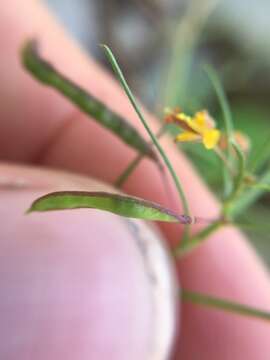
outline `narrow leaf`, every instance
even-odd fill
[[[120,175],[119,175],[114,184],[116,188],[122,188],[124,184],[131,175],[135,170],[141,162],[143,160],[144,156],[143,154],[137,154],[137,155],[134,160],[132,160]],[[156,138],[159,139],[166,131],[167,126],[165,123],[165,125],[161,127],[161,128],[156,135]],[[152,141],[149,145],[152,147],[153,147]],[[161,168],[160,169],[163,176],[163,172]]]
[[[190,302],[196,304],[212,308],[214,308],[228,312],[234,313],[240,315],[252,317],[267,321],[270,321],[270,312],[265,311],[255,308],[238,303],[218,298],[210,296],[195,292],[193,292],[186,290],[182,290],[182,300],[186,302]]]
[[[174,222],[178,222],[184,224],[191,223],[193,222],[191,218],[184,215],[179,215],[172,211],[156,203],[133,197],[103,192],[91,192],[69,191],[63,192],[54,192],[41,197],[34,201],[28,212],[42,212],[46,211],[70,209],[85,208],[90,208],[107,211],[121,216],[155,221]]]
[[[76,105],[85,113],[96,120],[100,124],[108,129],[118,136],[121,140],[141,153],[157,161],[156,154],[150,146],[133,126],[120,116],[112,111],[96,98],[91,95],[85,90],[80,87],[56,70],[52,65],[40,56],[37,50],[37,43],[33,40],[29,40],[24,46],[22,50],[22,62],[25,67],[36,79],[45,84],[54,88]]]
[[[189,206],[181,183],[178,177],[175,172],[173,167],[171,163],[163,149],[158,140],[148,125],[133,94],[129,87],[127,82],[110,48],[106,45],[102,45],[105,51],[105,53],[114,71],[117,76],[119,81],[121,84],[133,107],[140,120],[150,137],[153,143],[159,152],[167,168],[171,175],[179,195],[180,200],[182,203],[185,214],[188,218],[190,215]],[[184,238],[189,236],[189,226],[187,222],[184,231]]]

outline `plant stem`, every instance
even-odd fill
[[[234,191],[232,195],[232,198],[238,197],[237,196],[241,190],[242,187],[244,183],[245,173],[245,157],[241,149],[237,143],[236,142],[232,142],[232,146],[233,146],[238,158],[239,165],[239,169],[237,178],[236,179]]]
[[[116,180],[114,183],[114,186],[119,189],[123,187],[124,183],[126,182],[129,177],[137,167],[141,161],[144,157],[144,155],[142,154],[138,154],[129,164]]]
[[[187,290],[182,290],[181,298],[185,302],[189,302],[200,305],[225,311],[233,313],[240,315],[252,317],[267,321],[270,321],[270,312],[265,311],[255,308],[238,303],[218,298]]]
[[[234,188],[231,194],[225,201],[223,205],[223,211],[224,217],[230,219],[231,217],[231,209],[233,205],[233,204],[238,197],[242,190],[244,185],[245,173],[245,158],[243,153],[238,145],[238,144],[233,141],[232,142],[232,146],[233,146],[237,156],[238,157],[239,167],[238,175],[237,175],[235,183]]]
[[[114,184],[116,188],[121,188],[132,173],[137,167],[140,163],[143,158],[144,158],[145,154],[139,153],[138,153],[136,157],[130,163],[126,168],[120,175],[116,180]],[[157,132],[156,136],[158,139],[166,132],[166,125],[162,126],[158,133]],[[151,146],[152,142],[151,144],[148,144]]]
[[[234,130],[232,116],[228,100],[225,93],[220,80],[214,68],[208,65],[205,65],[204,68],[213,86],[219,101],[221,109],[223,114],[225,129],[226,134],[228,143],[227,156],[228,162],[231,162],[231,145],[230,141],[232,140]],[[231,178],[224,167],[224,193],[226,197],[232,190],[232,183]]]
[[[188,254],[196,247],[200,245],[213,233],[223,225],[225,223],[221,220],[216,220],[208,226],[192,237],[187,241],[182,242],[173,250],[173,254],[177,257],[180,258]]]
[[[217,145],[214,149],[214,151],[216,154],[220,159],[226,167],[228,171],[232,177],[234,176],[235,170],[232,166],[231,162],[230,164],[227,158],[222,151]]]
[[[158,150],[170,173],[174,181],[176,187],[178,191],[179,197],[182,203],[185,215],[190,216],[189,206],[186,198],[181,184],[173,168],[171,163],[157,139],[149,127],[140,110],[136,100],[131,91],[118,64],[112,52],[108,46],[103,45],[107,56],[116,74],[128,97],[134,109],[145,128],[149,135],[152,141]],[[184,236],[188,235],[189,229],[189,224],[186,224],[184,230]]]
[[[253,187],[243,192],[243,193],[231,206],[230,212],[230,216],[234,218],[238,216],[238,215],[242,213],[256,201],[265,191],[266,190],[259,188]],[[260,182],[265,184],[270,183],[270,170],[267,170],[262,176],[259,181]]]

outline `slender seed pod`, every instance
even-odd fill
[[[37,47],[37,42],[34,40],[30,40],[23,46],[22,53],[22,62],[24,66],[36,79],[45,84],[54,88],[76,105],[85,113],[95,119],[97,122],[111,131],[115,134],[124,142],[146,156],[157,162],[158,160],[156,154],[149,144],[130,123],[107,107],[100,101],[56,70],[53,66],[39,55]]]
[[[180,215],[169,209],[156,203],[135,197],[105,192],[68,191],[60,191],[47,194],[35,200],[27,212],[42,211],[63,210],[68,209],[89,208],[107,211],[125,217],[156,221],[173,222],[184,224],[192,224],[194,219],[186,215]]]

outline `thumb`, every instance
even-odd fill
[[[5,359],[35,360],[48,359],[82,360],[97,359],[125,360],[130,359],[160,360],[168,358],[175,329],[176,303],[174,279],[168,256],[157,234],[141,221],[127,220],[108,213],[85,209],[79,210],[24,215],[25,211],[36,197],[49,191],[78,189],[85,190],[104,189],[105,186],[88,179],[67,174],[19,166],[2,165],[0,168],[1,192],[0,215],[2,220],[0,247],[1,258],[0,267],[0,304],[1,314],[0,331],[1,337],[0,358]]]

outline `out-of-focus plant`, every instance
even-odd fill
[[[268,168],[258,176],[254,170],[257,169],[261,156],[259,152],[254,159],[251,168],[247,166],[250,142],[246,135],[234,129],[230,107],[216,72],[211,67],[206,69],[218,97],[224,117],[224,131],[218,128],[215,121],[206,110],[197,111],[194,115],[187,115],[181,108],[166,109],[164,117],[164,125],[155,137],[138,105],[112,52],[107,46],[103,46],[104,50],[111,65],[134,109],[151,139],[151,143],[147,143],[127,122],[109,109],[99,101],[61,74],[38,54],[34,42],[30,41],[23,47],[22,56],[22,61],[25,67],[29,71],[41,82],[56,89],[69,99],[83,111],[111,131],[128,145],[137,150],[139,154],[119,176],[116,183],[121,187],[145,155],[150,157],[162,171],[162,161],[167,168],[174,182],[184,214],[179,214],[161,205],[142,199],[117,193],[67,191],[50,193],[43,196],[34,201],[28,212],[40,212],[58,210],[82,208],[89,208],[108,211],[121,216],[156,221],[178,222],[184,226],[184,232],[176,247],[172,251],[172,255],[177,262],[194,250],[218,229],[229,224],[237,224],[238,217],[265,192],[270,191],[270,172]],[[219,216],[215,219],[204,219],[206,226],[195,234],[191,234],[190,227],[201,219],[191,214],[186,196],[180,180],[176,174],[166,153],[160,144],[158,138],[164,134],[171,125],[176,132],[175,141],[179,143],[200,143],[202,147],[201,151],[213,152],[220,162],[223,170],[224,183],[224,191],[221,200],[221,210]],[[270,313],[226,300],[208,296],[184,289],[181,293],[182,300],[191,302],[265,320],[270,320]],[[262,153],[268,148],[267,144],[261,149]]]

